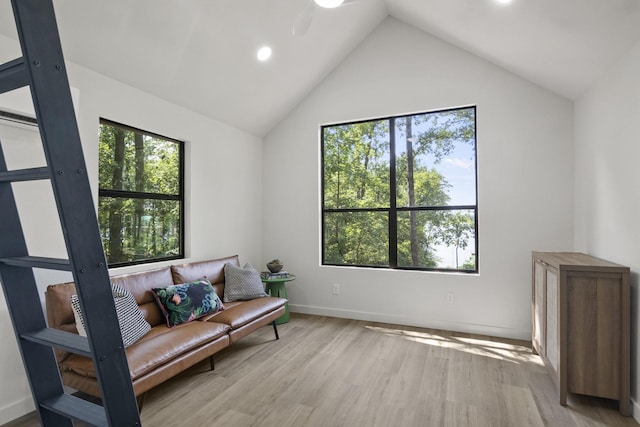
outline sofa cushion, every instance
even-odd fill
[[[188,322],[210,313],[214,313],[225,308],[208,279],[202,279],[194,282],[152,289],[161,310],[166,318],[167,326],[171,327],[183,323]]]
[[[150,325],[155,326],[159,324],[164,324],[166,321],[159,308],[156,302],[152,290],[153,287],[164,287],[174,284],[171,273],[171,269],[168,267],[158,269],[119,275],[111,277],[111,282],[121,286],[132,293]]]
[[[151,328],[150,324],[146,321],[135,300],[134,296],[128,291],[117,285],[112,284],[112,292],[114,300],[117,317],[119,324],[123,342],[126,348],[131,345],[148,333]],[[81,310],[79,299],[77,295],[72,295],[70,301],[73,309],[76,322],[76,327],[79,335],[86,336],[85,323],[83,314]]]
[[[240,266],[238,255],[235,255],[218,259],[195,262],[171,266],[171,272],[174,284],[186,283],[198,280],[204,278],[209,280],[219,296],[224,295],[224,284],[225,280],[224,271],[224,266],[227,262],[237,266]]]
[[[232,329],[236,329],[277,309],[285,304],[286,300],[281,298],[271,297],[266,297],[252,300],[225,304],[225,310],[209,316],[202,317],[200,320],[226,324]]]
[[[267,296],[259,273],[248,263],[241,268],[230,263],[226,263],[224,267],[225,281],[224,302],[229,302],[245,300],[250,300]]]
[[[211,322],[190,322],[169,328],[165,325],[156,326],[143,338],[125,350],[132,381],[181,355],[189,352],[203,345],[226,335],[229,329],[228,325]],[[86,357],[73,354],[62,361],[60,367],[62,371],[72,371],[80,375],[95,378],[96,375],[92,360]]]

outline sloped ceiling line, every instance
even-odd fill
[[[262,137],[285,116],[389,15],[485,59],[569,99],[576,99],[593,84],[606,68],[640,40],[640,2],[636,0],[585,1],[581,0],[515,0],[508,6],[498,4],[495,0],[353,0],[338,9],[315,8],[312,24],[304,37],[292,37],[293,22],[308,0],[186,0],[178,2],[150,0],[101,0],[89,2],[81,0],[57,0],[55,4],[65,56],[68,60],[197,112]],[[17,39],[9,0],[0,2],[0,34]],[[267,63],[260,63],[254,58],[258,48],[266,43],[273,48],[273,56]]]

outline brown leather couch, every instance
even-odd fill
[[[247,301],[225,303],[225,310],[182,324],[169,328],[154,298],[151,288],[185,283],[205,278],[209,279],[221,299],[224,291],[224,266],[227,261],[239,267],[238,255],[220,259],[183,264],[154,270],[111,277],[112,282],[121,285],[132,293],[145,317],[152,327],[150,332],[126,349],[126,353],[135,395],[140,398],[147,391],[204,359],[210,358],[213,370],[213,355],[217,352],[261,327],[273,324],[276,340],[278,335],[274,320],[285,313],[285,299],[268,296]],[[75,389],[93,396],[100,397],[92,359],[58,350],[56,354],[61,372],[63,383]],[[74,282],[48,286],[45,296],[49,327],[77,334],[73,312],[70,302],[71,296],[76,294]]]

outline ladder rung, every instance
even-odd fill
[[[26,340],[40,344],[54,347],[87,357],[91,357],[91,352],[87,338],[79,335],[50,328],[47,328],[34,332],[22,334],[21,337]]]
[[[40,268],[45,269],[56,270],[71,271],[71,266],[68,260],[52,258],[29,256],[22,257],[0,258],[0,263],[3,263],[7,265],[21,267]]]
[[[25,67],[23,58],[19,58],[0,65],[0,94],[26,86],[29,84],[29,77]]]
[[[10,182],[27,181],[49,179],[50,175],[49,171],[47,167],[39,167],[35,168],[16,170],[4,172],[0,172],[0,182]]]
[[[101,406],[71,395],[65,393],[54,398],[41,402],[39,406],[65,416],[73,418],[87,423],[94,426],[109,426],[106,417],[105,409]]]

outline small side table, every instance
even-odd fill
[[[265,288],[267,293],[272,296],[277,297],[283,298],[287,298],[286,292],[285,283],[296,279],[295,275],[290,274],[288,277],[267,279],[262,278],[262,282],[266,284]],[[289,312],[288,301],[285,304],[285,313],[280,317],[275,320],[275,324],[281,324],[289,322]]]

